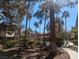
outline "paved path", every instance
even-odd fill
[[[73,50],[69,48],[62,48],[69,53],[71,59],[78,59],[78,53]]]

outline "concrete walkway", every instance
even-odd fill
[[[70,57],[70,59],[78,59],[78,52],[75,51],[69,48],[63,48],[65,51],[69,53]]]

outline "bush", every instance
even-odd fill
[[[56,43],[58,47],[61,47],[64,43],[64,39],[60,38],[58,40],[57,38],[57,43]]]
[[[60,47],[65,43],[61,41],[62,42],[57,42],[57,46]]]
[[[72,42],[76,45],[78,45],[78,41],[76,40],[75,40]]]
[[[14,47],[15,42],[10,41],[6,41],[4,44],[4,48],[9,48]]]

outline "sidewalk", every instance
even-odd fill
[[[69,48],[62,48],[69,53],[71,59],[78,59],[78,53],[73,50]]]

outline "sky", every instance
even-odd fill
[[[72,28],[73,27],[75,26],[77,14],[78,12],[78,7],[76,5],[75,7],[71,9],[71,8],[66,7],[62,8],[62,11],[64,11],[64,10],[69,12],[70,13],[70,17],[69,17],[65,20],[68,20],[67,23],[67,31],[70,31]],[[34,18],[33,16],[30,22],[30,27],[34,32],[36,29],[34,25],[35,20],[37,21],[39,20],[36,20],[35,16]],[[41,33],[43,32],[44,24],[42,24],[40,30],[39,27],[37,31]],[[38,6],[38,2],[34,7],[34,13],[39,9]],[[22,24],[25,28],[26,18],[25,16],[22,22]],[[66,19],[62,19],[64,20]],[[22,30],[24,30],[23,28]],[[63,25],[63,27],[64,27],[64,26]]]
[[[71,9],[72,8],[63,8],[62,11],[66,10],[67,11],[70,13],[70,18],[69,16],[66,20],[67,20],[67,31],[69,31],[73,28],[71,27],[75,27],[76,25],[76,20],[78,12],[78,7],[76,5],[75,7]],[[62,19],[64,20],[66,19]]]

